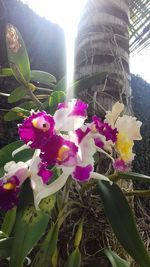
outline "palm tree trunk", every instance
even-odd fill
[[[129,106],[129,101],[131,93],[130,84],[129,61],[129,35],[128,31],[129,25],[129,0],[88,0],[82,14],[78,29],[78,33],[76,41],[75,56],[75,79],[78,80],[87,76],[91,76],[96,73],[99,74],[99,81],[93,82],[92,87],[83,88],[80,92],[78,96],[84,99],[86,98],[89,103],[91,103],[91,112],[103,114],[103,110],[109,110],[114,102],[117,100],[124,102],[126,106]]]

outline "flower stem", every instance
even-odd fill
[[[150,190],[135,190],[131,191],[125,191],[125,195],[128,196],[133,196],[146,197],[150,197]]]

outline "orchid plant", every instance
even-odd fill
[[[134,141],[142,139],[140,132],[142,123],[134,117],[123,114],[125,104],[117,102],[113,105],[112,110],[106,112],[104,120],[95,115],[88,121],[88,104],[79,99],[65,99],[63,92],[59,91],[60,83],[56,84],[56,79],[51,74],[39,71],[31,71],[27,52],[21,35],[13,25],[7,25],[6,39],[10,69],[2,69],[1,76],[14,76],[21,85],[8,96],[8,102],[15,102],[27,96],[31,98],[28,104],[13,108],[5,115],[5,120],[21,119],[18,128],[19,141],[2,148],[0,155],[2,159],[0,186],[0,209],[6,213],[2,227],[2,237],[0,241],[0,259],[9,258],[9,267],[21,267],[26,257],[45,232],[43,242],[31,266],[53,266],[57,266],[57,243],[59,230],[63,222],[70,212],[66,208],[67,196],[64,203],[62,198],[61,208],[55,221],[51,223],[50,230],[46,230],[52,211],[55,207],[56,199],[60,192],[66,188],[70,190],[69,185],[73,182],[80,185],[88,183],[93,179],[98,182],[98,190],[102,200],[106,214],[117,238],[125,249],[141,267],[148,267],[150,263],[150,258],[138,233],[130,208],[122,191],[116,183],[117,179],[143,179],[150,182],[149,177],[131,172],[134,155]],[[65,267],[81,266],[81,255],[79,249],[83,228],[83,220],[81,220],[75,239],[75,250],[70,254]],[[111,164],[111,174],[107,176],[96,172],[95,154],[100,157],[104,154]],[[48,95],[44,95],[44,102],[40,102],[40,96],[34,93],[40,89],[30,81],[44,83],[45,85],[54,87],[54,92],[47,88]],[[105,253],[113,264],[112,258],[121,266],[129,266],[126,262],[109,249]],[[30,105],[32,100],[32,109]]]

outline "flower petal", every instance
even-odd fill
[[[119,132],[124,133],[127,135],[130,140],[141,140],[142,138],[141,133],[140,135],[140,130],[142,123],[143,122],[138,121],[136,117],[128,116],[129,115],[125,115],[123,116],[118,118],[116,122],[116,123],[115,127],[116,126]]]
[[[41,148],[41,146],[47,141],[47,137],[48,138],[54,134],[54,121],[53,117],[47,114],[46,112],[42,111],[43,112],[32,113],[32,115],[25,119],[23,123],[20,126],[19,124],[18,130],[20,138],[25,144],[29,144],[27,143],[32,142],[30,145],[30,147],[35,148]]]
[[[113,127],[115,127],[115,123],[118,117],[124,109],[124,104],[122,103],[117,102],[113,105],[112,110],[113,111],[107,111],[106,114],[105,119],[106,117],[105,121],[111,125]]]
[[[55,112],[54,117],[56,130],[61,131],[73,131],[81,127],[83,124],[87,116],[87,112],[86,112],[88,105],[80,100],[74,99],[71,100],[71,101],[67,103],[67,105],[62,103],[58,106],[58,110]]]
[[[72,172],[72,177],[76,180],[81,181],[79,182],[84,182],[89,180],[90,178],[90,174],[93,169],[92,165],[88,165],[86,166],[76,166],[76,167],[73,173]]]
[[[38,211],[39,207],[39,204],[42,199],[54,194],[60,190],[65,184],[68,178],[69,177],[65,175],[67,174],[62,173],[60,177],[55,180],[55,181],[48,185],[43,185],[41,189],[39,190],[33,190],[34,195],[34,199],[35,207]]]

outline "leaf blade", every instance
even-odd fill
[[[131,211],[128,203],[125,197],[119,187],[115,184],[111,185],[107,182],[98,181],[98,190],[100,194],[103,204],[105,212],[114,232],[117,238],[126,251],[133,257],[140,266],[141,267],[146,267],[150,265],[150,258],[142,241],[140,237]]]

